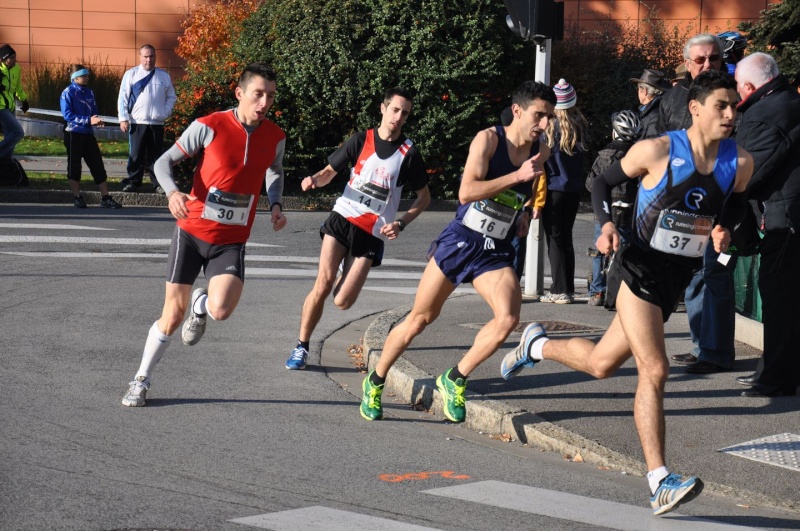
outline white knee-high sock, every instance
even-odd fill
[[[156,321],[150,329],[144,348],[141,364],[136,377],[142,376],[149,378],[152,371],[163,355],[170,343],[171,337],[164,334],[158,329],[158,321]]]
[[[206,307],[208,296],[204,294],[197,298],[191,310],[196,314],[203,315],[207,313],[207,307]]]

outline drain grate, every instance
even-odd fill
[[[718,450],[736,456],[793,470],[800,472],[800,435],[788,433],[783,433],[749,441]]]
[[[537,321],[543,325],[548,334],[556,335],[563,334],[569,334],[571,335],[583,333],[593,333],[604,332],[606,329],[585,324],[581,324],[563,321]],[[466,323],[461,325],[466,328],[473,329],[480,329],[487,323]],[[520,322],[513,332],[520,334],[531,322]]]
[[[563,321],[539,321],[548,333],[549,334],[569,333],[570,334],[604,331],[606,329],[585,324],[581,324]],[[515,330],[515,332],[521,333],[530,322],[520,322],[520,323]]]

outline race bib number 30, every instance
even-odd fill
[[[705,247],[708,242],[713,225],[713,218],[694,215],[674,210],[663,210],[659,216],[656,227],[650,242],[652,248],[665,253],[696,258],[703,256]]]
[[[234,225],[246,225],[249,218],[250,210],[254,200],[254,196],[249,194],[239,194],[221,191],[215,187],[211,187],[205,202],[204,209],[201,217],[213,221],[223,224]]]
[[[489,237],[500,239],[505,238],[511,228],[517,213],[522,207],[524,203],[524,195],[508,190],[493,198],[473,202],[463,218],[463,224],[473,230]]]

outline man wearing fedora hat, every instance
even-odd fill
[[[671,86],[665,79],[664,73],[659,70],[645,69],[639,78],[631,78],[629,81],[637,84],[637,91],[640,104],[639,110],[639,116],[642,127],[640,139],[653,138],[658,136],[657,126],[661,97],[665,91],[669,90]]]

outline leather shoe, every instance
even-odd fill
[[[685,370],[687,373],[698,374],[708,374],[726,371],[729,369],[709,362],[703,361],[697,361],[697,362],[689,364],[685,366]]]
[[[737,383],[743,385],[748,386],[752,386],[757,384],[757,380],[756,373],[748,376],[740,376],[735,379]]]
[[[677,363],[686,365],[691,364],[697,362],[698,358],[694,354],[690,353],[682,354],[672,355],[671,358],[672,360],[677,362]]]
[[[747,397],[765,397],[788,396],[792,396],[796,395],[796,386],[774,386],[759,384],[754,384],[753,387],[742,392],[740,396]]]

